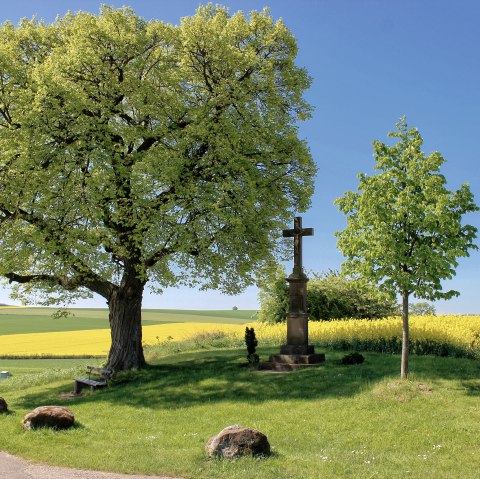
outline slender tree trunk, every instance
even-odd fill
[[[403,291],[402,296],[402,318],[403,322],[402,333],[402,346],[401,369],[401,379],[407,379],[408,369],[409,343],[409,313],[408,309],[409,305],[409,291]]]
[[[143,353],[142,338],[141,310],[143,295],[144,284],[137,280],[132,281],[123,285],[111,294],[109,300],[109,317],[111,333],[111,346],[108,358],[108,367],[115,372],[123,370],[143,368],[146,364]]]

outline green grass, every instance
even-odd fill
[[[179,353],[156,358],[148,369],[122,376],[108,389],[66,402],[59,400],[59,393],[72,390],[71,369],[66,371],[63,380],[57,371],[50,374],[41,363],[43,384],[7,386],[13,378],[0,382],[0,388],[13,413],[0,418],[0,449],[31,459],[58,465],[128,473],[167,475],[186,478],[273,479],[386,478],[477,479],[480,466],[477,441],[480,434],[480,362],[468,359],[415,356],[411,358],[411,380],[398,382],[400,360],[398,356],[364,352],[366,360],[362,365],[342,366],[339,361],[345,352],[327,351],[327,361],[319,368],[278,375],[256,373],[247,368],[244,348]],[[206,460],[204,446],[210,436],[232,423],[258,428],[268,436],[274,455],[268,459],[258,460],[249,458],[235,461]],[[20,424],[23,415],[38,405],[64,403],[75,412],[77,427],[64,433],[45,430],[22,432]],[[25,362],[11,360],[11,369],[24,367]],[[263,358],[275,350],[260,349]]]
[[[12,377],[29,374],[33,375],[42,374],[54,370],[58,370],[69,369],[77,367],[84,367],[87,365],[92,365],[92,362],[99,362],[99,359],[77,359],[57,359],[0,359],[0,370],[8,370],[12,375]],[[5,382],[0,382],[0,392],[5,385],[9,383]]]
[[[15,334],[81,330],[96,329],[104,329],[109,328],[108,315],[108,309],[92,309],[76,308],[68,309],[70,316],[59,318],[51,317],[56,310],[55,308],[0,308],[0,335]],[[147,309],[142,311],[142,320],[144,325],[186,322],[209,322],[235,324],[241,324],[252,320],[256,311],[246,310],[241,311],[225,310],[199,311],[193,310],[166,310]]]

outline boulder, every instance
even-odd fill
[[[73,426],[74,422],[74,414],[70,409],[62,406],[42,406],[37,408],[25,415],[22,422],[22,427],[27,430],[39,428],[43,427],[47,427],[58,430],[63,429],[67,429]]]
[[[239,425],[233,425],[224,429],[210,439],[206,445],[206,450],[210,458],[220,458],[233,459],[245,456],[266,456],[270,455],[270,445],[267,438],[264,434],[257,430],[243,427]]]
[[[8,411],[8,407],[7,403],[3,397],[0,397],[0,414],[7,413]]]

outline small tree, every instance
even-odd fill
[[[435,315],[436,311],[434,305],[426,302],[419,302],[409,305],[409,312],[413,315],[420,316],[431,315]]]
[[[476,236],[477,229],[470,225],[462,225],[462,215],[478,210],[468,185],[464,184],[455,193],[446,189],[446,181],[439,171],[444,160],[440,153],[434,152],[427,156],[421,151],[423,140],[416,128],[409,129],[403,116],[397,126],[397,131],[388,134],[400,141],[391,147],[378,141],[373,142],[377,174],[373,176],[360,174],[358,192],[349,192],[335,201],[341,211],[347,215],[347,228],[341,232],[337,232],[338,246],[347,258],[343,266],[345,272],[357,275],[377,284],[392,295],[401,294],[403,323],[401,377],[406,378],[408,370],[408,353],[409,333],[408,324],[410,295],[427,300],[447,299],[460,294],[456,291],[442,291],[441,280],[453,278],[458,257],[469,256],[468,249],[478,249],[473,242]]]

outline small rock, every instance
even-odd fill
[[[233,425],[224,429],[210,439],[206,446],[206,450],[210,458],[221,458],[232,459],[244,456],[266,456],[270,455],[270,445],[266,436],[262,433],[254,429],[246,428],[239,425]]]
[[[8,411],[8,407],[7,403],[3,397],[0,397],[0,414],[7,413]]]
[[[29,430],[41,427],[47,427],[58,430],[63,429],[67,429],[73,426],[74,422],[74,416],[72,411],[68,408],[61,406],[40,406],[24,416],[22,423],[22,427],[27,430]]]

